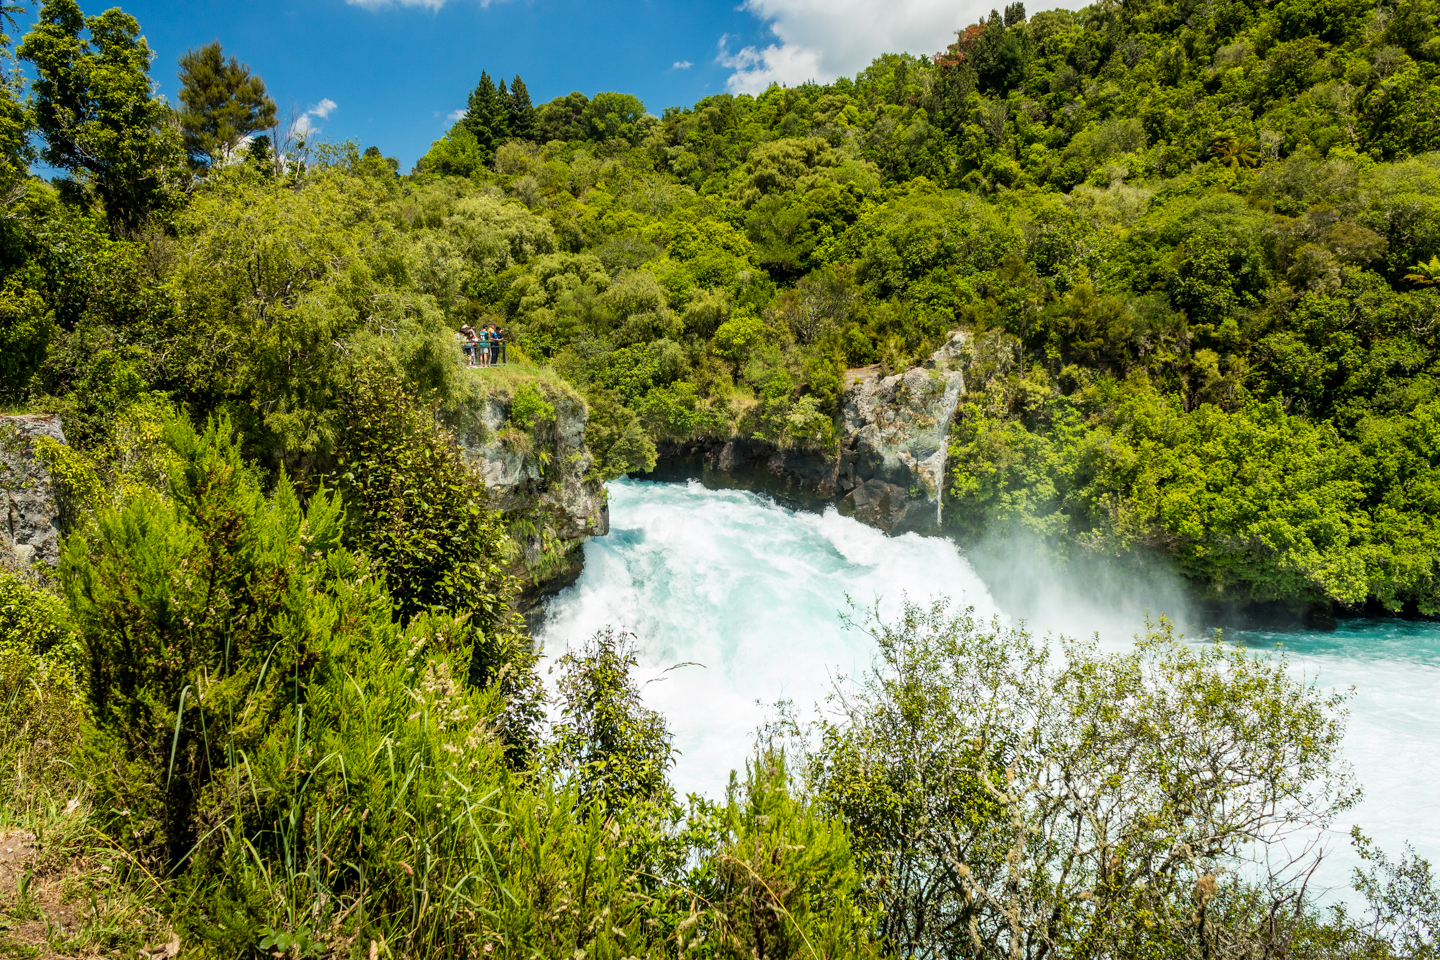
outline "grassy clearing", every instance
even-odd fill
[[[574,387],[550,367],[533,363],[519,349],[511,349],[510,362],[504,365],[473,368],[470,372],[479,378],[488,394],[504,398],[512,397],[522,384],[540,384],[549,396],[561,396],[584,402]]]

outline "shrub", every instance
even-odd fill
[[[406,623],[431,610],[466,616],[478,635],[468,679],[479,688],[498,681],[509,700],[505,735],[517,764],[534,750],[541,695],[534,657],[511,603],[517,587],[504,566],[513,547],[498,516],[488,508],[484,482],[465,462],[453,437],[436,422],[433,409],[415,406],[397,379],[362,371],[354,381],[337,462],[347,511],[347,542],[374,559],[383,575],[398,618]]]
[[[77,679],[80,652],[77,639],[68,627],[66,610],[59,598],[9,572],[0,570],[0,790],[8,791],[24,805],[40,799],[45,792],[69,787],[71,781],[69,755],[78,738]]]
[[[791,778],[783,753],[763,751],[747,767],[743,782],[732,777],[723,805],[699,800],[689,820],[689,829],[697,836],[700,856],[687,886],[703,895],[706,910],[698,918],[696,934],[721,957],[863,957],[879,955],[872,934],[875,917],[860,905],[861,881],[844,822],[823,814],[819,804],[801,795]]]
[[[556,419],[555,408],[533,383],[522,383],[517,389],[509,407],[508,416],[511,421],[529,432],[542,425],[554,423]]]
[[[1093,643],[1067,642],[1061,661],[1023,631],[980,622],[968,611],[955,616],[939,601],[927,609],[908,604],[899,620],[872,628],[880,659],[857,686],[835,696],[840,716],[819,721],[820,745],[809,761],[809,775],[823,802],[849,824],[871,900],[883,909],[878,929],[889,942],[918,948],[916,954],[1000,958],[1061,950],[1089,956],[1248,956],[1284,950],[1294,929],[1273,919],[1303,909],[1307,862],[1284,856],[1284,842],[1326,825],[1358,796],[1338,753],[1344,725],[1336,714],[1343,700],[1290,677],[1285,664],[1221,644],[1181,645],[1166,622],[1148,632],[1129,654],[1102,655]]]
[[[672,736],[661,714],[643,706],[639,690],[629,673],[637,664],[634,636],[606,629],[597,634],[578,651],[567,652],[556,664],[562,672],[557,688],[561,718],[554,728],[553,757],[563,776],[577,784],[583,801],[617,809],[630,801],[667,801],[671,795],[665,772],[673,762]]]
[[[616,392],[596,387],[586,393],[589,413],[585,434],[586,445],[593,457],[590,476],[603,482],[631,472],[653,470],[657,461],[657,448],[646,434],[636,413],[623,404]]]

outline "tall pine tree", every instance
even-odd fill
[[[480,80],[469,98],[464,124],[474,135],[487,162],[494,156],[495,151],[508,137],[508,113],[506,101],[494,84],[487,72],[483,71]]]
[[[497,89],[498,108],[492,128],[493,143],[496,148],[509,139],[511,135],[510,126],[510,111],[511,95],[507,88],[505,82],[502,78]]]
[[[180,101],[184,105],[179,117],[187,151],[196,165],[203,166],[228,161],[246,136],[275,125],[276,105],[268,95],[263,81],[232,55],[226,62],[219,42],[213,42],[197,50],[190,50],[180,58]]]
[[[516,139],[535,140],[535,112],[526,85],[520,76],[516,75],[512,81],[508,103],[509,125],[510,136]]]

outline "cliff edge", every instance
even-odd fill
[[[476,464],[485,481],[492,506],[501,512],[518,549],[513,571],[528,583],[520,599],[522,608],[575,580],[583,565],[583,543],[592,536],[604,536],[609,530],[608,503],[602,481],[592,473],[593,458],[584,443],[589,411],[580,395],[557,377],[510,367],[480,373],[487,393],[472,423],[458,434],[463,451]]]

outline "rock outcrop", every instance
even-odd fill
[[[863,380],[854,384],[845,395],[843,446],[854,458],[853,483],[841,506],[863,522],[894,533],[910,530],[929,532],[939,529],[949,426],[964,387],[964,371],[947,369],[959,353],[964,338],[960,334],[931,358],[931,364],[888,377]]]
[[[48,468],[35,454],[34,439],[44,437],[65,443],[60,417],[53,415],[0,416],[0,494],[3,498],[3,514],[0,518],[0,566],[15,568],[55,564],[58,560],[61,535],[61,510],[54,482]]]
[[[842,512],[891,533],[939,531],[949,425],[965,387],[965,369],[972,359],[969,336],[959,331],[922,366],[886,378],[869,369],[854,380],[845,394],[840,440],[836,450],[782,448],[762,440],[739,438],[709,438],[661,446],[662,463],[649,478],[674,479],[699,474],[707,484],[758,490],[808,507],[834,502]]]
[[[516,571],[528,579],[529,585],[521,599],[522,606],[575,580],[584,562],[581,547],[588,538],[607,534],[609,527],[608,503],[602,483],[586,477],[593,461],[583,439],[589,414],[582,399],[570,392],[550,390],[546,397],[553,410],[553,419],[538,419],[527,425],[512,421],[513,395],[495,390],[485,402],[473,427],[460,437],[463,449],[477,464],[486,482],[492,506],[501,511],[521,551]]]

